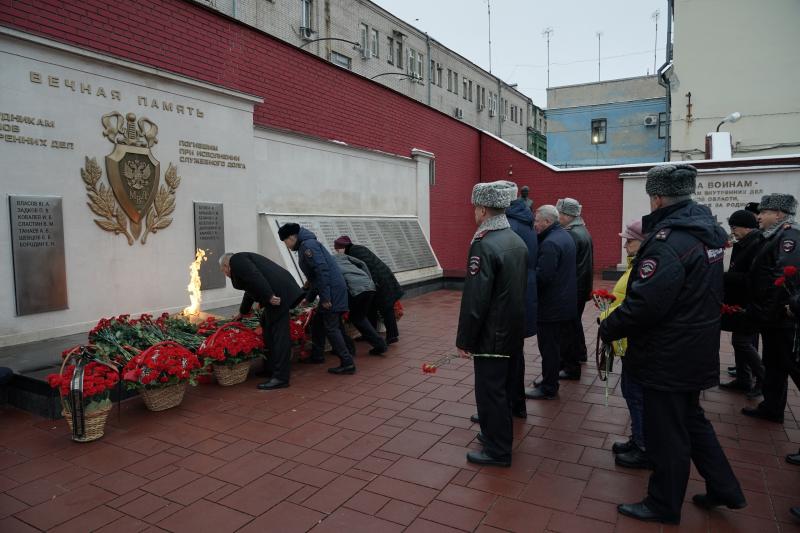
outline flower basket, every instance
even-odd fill
[[[187,383],[195,384],[197,375],[201,372],[201,364],[197,356],[186,348],[174,341],[168,340],[156,344],[136,355],[127,363],[122,374],[128,388],[139,390],[148,409],[155,411],[161,411],[179,405],[182,401]]]
[[[213,369],[214,375],[218,383],[223,386],[232,386],[243,382],[247,379],[251,365],[250,361],[245,361],[238,364],[231,366],[220,364],[214,364]]]
[[[233,385],[244,382],[247,378],[251,360],[261,355],[264,345],[262,336],[241,322],[230,322],[220,327],[206,339],[202,343],[198,349],[198,356],[202,357],[205,364],[213,364],[214,374],[219,384],[225,386]]]
[[[74,441],[79,442],[90,442],[101,438],[104,434],[105,425],[109,414],[112,408],[110,403],[104,408],[84,415],[84,429],[83,436],[76,436],[74,431],[72,413],[68,405],[63,405],[62,415],[66,420]]]
[[[146,407],[151,411],[161,411],[176,407],[181,404],[185,393],[187,383],[186,381],[173,385],[151,389],[142,389],[140,392]]]

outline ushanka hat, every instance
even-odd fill
[[[692,165],[684,164],[674,165],[670,164],[656,166],[650,169],[647,174],[645,189],[648,196],[656,196],[677,197],[695,194],[695,187],[697,171]]]
[[[285,241],[289,236],[295,235],[299,233],[300,228],[299,224],[295,223],[287,223],[280,227],[278,231],[278,234],[281,241]]]
[[[473,188],[472,195],[472,205],[481,206],[497,209],[506,209],[517,196],[517,187],[515,183],[509,181],[502,180],[494,182],[480,183],[476,184]]]
[[[570,198],[563,198],[558,200],[555,206],[559,213],[570,216],[576,217],[581,215],[582,210],[582,206],[576,199]]]
[[[763,196],[759,205],[759,211],[770,210],[780,211],[791,215],[795,215],[797,210],[797,201],[794,196],[789,194],[774,193]]]
[[[737,210],[731,214],[728,220],[729,225],[732,227],[749,228],[753,229],[758,228],[758,224],[756,216],[751,211],[745,210]]]

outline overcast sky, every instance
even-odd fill
[[[512,0],[491,0],[492,73],[511,84],[518,83],[519,89],[541,107],[546,106],[547,68],[547,46],[542,31],[551,26],[553,30],[550,41],[550,87],[598,81],[598,31],[603,32],[600,41],[600,77],[604,80],[652,74],[656,34],[652,13],[659,9],[656,69],[664,62],[665,50],[667,0],[561,0],[554,1]],[[486,0],[372,0],[379,5],[489,71],[489,27]]]

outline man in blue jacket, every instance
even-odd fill
[[[538,309],[537,313],[538,331],[537,339],[542,361],[542,382],[525,391],[526,397],[533,399],[553,399],[557,396],[560,365],[566,342],[574,333],[574,322],[577,314],[576,303],[576,249],[574,241],[566,231],[560,226],[558,210],[552,205],[543,205],[536,210],[534,227],[538,235],[538,260],[536,268],[536,280],[538,291]]]
[[[334,259],[325,247],[320,244],[313,233],[295,223],[287,223],[279,228],[279,237],[290,251],[298,252],[300,269],[307,278],[310,290],[306,296],[307,302],[312,302],[319,296],[320,301],[312,320],[312,353],[307,362],[324,363],[324,344],[326,336],[333,350],[340,358],[340,365],[327,371],[334,374],[354,374],[356,369],[352,355],[348,349],[342,331],[341,324],[342,314],[348,310],[348,293],[346,283]]]

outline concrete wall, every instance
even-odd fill
[[[714,130],[719,122],[730,113],[737,111],[744,117],[738,122],[723,125],[721,129],[732,133],[734,145],[734,158],[797,153],[800,146],[800,56],[800,33],[796,30],[800,15],[800,3],[795,0],[772,0],[765,3],[746,0],[676,0],[674,22],[674,76],[672,94],[672,160],[703,159],[705,134]],[[691,93],[691,122],[689,116],[687,93]]]

